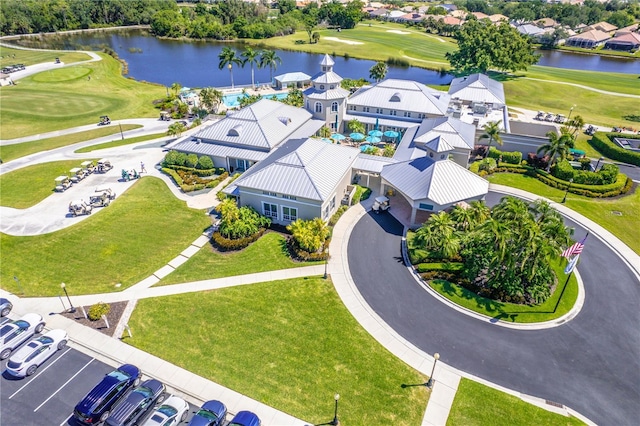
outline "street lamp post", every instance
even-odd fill
[[[439,353],[435,353],[433,357],[434,357],[434,361],[432,369],[431,374],[428,381],[427,380],[426,386],[431,389],[433,386],[435,381],[433,378],[435,370],[436,365],[438,360],[440,356]]]
[[[231,87],[233,90],[234,86],[232,71],[232,64],[230,63],[229,62],[227,66],[230,72],[231,80]]]
[[[575,103],[570,109],[570,110],[567,120],[569,120],[573,111],[576,106]]]
[[[337,426],[339,425],[338,414],[338,403],[340,396],[337,392],[334,396],[335,404],[334,418],[333,419],[330,425]]]
[[[602,161],[606,158],[602,157],[600,157],[598,160],[594,170],[596,172],[598,171],[598,167],[601,161]]]
[[[569,186],[568,184],[567,189],[566,191],[563,199],[561,203],[565,204],[567,196],[569,191],[571,187],[572,181],[573,183],[573,179],[572,177],[569,181]]]
[[[63,281],[60,286],[63,290],[68,300],[70,307],[69,311],[67,312],[74,313],[76,310],[73,306],[68,293],[66,289],[66,285]]]
[[[329,252],[329,248],[325,249],[325,262],[324,273],[323,278],[326,279],[328,278],[328,272],[327,270],[328,266]]]

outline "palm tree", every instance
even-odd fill
[[[325,125],[326,126],[321,127],[319,131],[320,137],[327,138],[329,138],[331,135],[331,129]]]
[[[171,85],[171,89],[173,92],[175,97],[177,97],[182,87],[179,82],[175,82]]]
[[[259,63],[261,68],[269,67],[270,71],[270,79],[273,83],[273,73],[277,66],[277,65],[282,63],[281,58],[277,55],[275,51],[267,50],[263,50],[260,54],[260,58]]]
[[[356,119],[353,119],[348,122],[347,127],[351,133],[364,133],[365,129],[364,124],[360,122],[360,121]]]
[[[431,215],[427,221],[416,231],[415,242],[420,245],[423,245],[429,252],[442,259],[449,259],[457,254],[460,249],[460,238],[455,228],[455,224],[450,215],[445,212]]]
[[[573,140],[570,134],[564,133],[559,136],[555,131],[551,131],[546,134],[549,139],[549,143],[543,145],[538,148],[537,153],[542,153],[550,156],[550,160],[546,170],[549,171],[551,167],[557,160],[558,157],[563,160],[569,155],[569,145]]]
[[[388,71],[388,69],[387,65],[383,62],[378,62],[373,66],[369,69],[370,74],[369,78],[375,79],[377,83],[378,82],[384,79]]]
[[[242,64],[242,59],[237,56],[237,51],[229,47],[224,47],[221,52],[218,56],[219,60],[219,69],[223,69],[226,65],[229,68],[231,80],[231,87],[234,88],[233,75],[232,70],[233,64],[240,65]]]
[[[475,226],[474,219],[474,214],[470,207],[466,207],[455,205],[450,214],[451,218],[455,223],[456,229],[460,231],[466,232],[470,230]]]
[[[251,69],[251,74],[252,88],[256,89],[255,88],[254,75],[254,65],[258,65],[260,67],[259,57],[261,52],[253,50],[251,47],[246,47],[244,51],[240,54],[244,58],[243,65],[249,62]]]
[[[485,159],[489,152],[492,142],[495,141],[498,145],[502,145],[503,143],[502,139],[500,135],[501,131],[502,131],[501,126],[502,120],[497,121],[492,121],[488,122],[483,126],[484,132],[480,137],[480,139],[489,139],[489,143],[485,155]]]
[[[573,129],[571,133],[573,137],[575,134],[578,130],[582,129],[585,123],[584,119],[579,115],[577,115],[573,117],[575,118],[569,120],[567,124],[569,127]]]
[[[490,216],[491,211],[489,207],[482,201],[475,200],[471,202],[468,210],[471,212],[471,217],[474,223],[474,227],[479,225],[485,222]]]
[[[203,88],[200,92],[200,97],[202,104],[206,107],[211,111],[215,109],[223,99],[223,93],[217,89],[210,87],[206,87],[208,88]]]

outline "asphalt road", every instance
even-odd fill
[[[449,308],[422,289],[403,264],[401,254],[402,226],[390,215],[367,214],[357,223],[352,232],[348,247],[349,265],[355,284],[367,302],[396,332],[427,353],[439,352],[443,361],[454,367],[511,389],[569,406],[601,425],[637,425],[640,418],[640,306],[640,284],[625,264],[603,242],[592,236],[588,238],[578,268],[584,280],[586,295],[584,308],[573,320],[556,328],[533,331],[514,330],[479,321]],[[575,238],[581,239],[587,232],[568,220],[567,225],[576,227]],[[496,203],[501,196],[490,192],[487,198],[488,204]]]

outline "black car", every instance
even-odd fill
[[[155,379],[147,380],[127,394],[125,398],[113,409],[112,414],[106,419],[106,425],[113,426],[129,426],[141,422],[141,420],[154,405],[163,401],[166,398],[164,385],[159,381]]]
[[[109,416],[111,410],[122,397],[132,388],[139,385],[141,380],[141,375],[140,371],[136,366],[129,364],[125,364],[105,376],[75,407],[73,415],[76,420],[83,424],[96,424],[105,421]]]

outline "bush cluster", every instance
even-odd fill
[[[610,133],[596,132],[590,140],[589,143],[603,155],[611,159],[638,166],[640,166],[640,153],[627,150],[619,146],[611,139],[614,137],[623,137],[629,139],[640,139],[640,136],[628,135],[622,135],[619,133]]]
[[[220,232],[216,232],[212,235],[211,242],[218,250],[223,251],[233,251],[240,250],[248,246],[254,242],[258,239],[265,233],[266,229],[264,228],[260,228],[259,231],[254,234],[247,237],[235,239],[230,239],[223,236]]]
[[[293,237],[289,237],[287,240],[287,247],[292,257],[297,260],[302,261],[319,261],[328,259],[328,249],[330,241],[330,237],[325,240],[321,251],[311,253],[304,250],[299,247]]]
[[[351,205],[355,205],[359,203],[361,201],[365,200],[369,198],[372,192],[370,188],[365,187],[358,185],[356,185],[357,188],[355,193],[352,199],[352,201]]]
[[[494,158],[488,157],[478,162],[478,170],[482,172],[483,171],[487,173],[492,173],[495,169],[497,166],[496,160]]]
[[[172,177],[176,184],[180,187],[183,192],[190,192],[207,188],[214,188],[229,176],[227,172],[222,173],[218,178],[212,180],[208,179],[202,179],[184,170],[174,170],[170,168],[164,167],[160,170],[166,174]]]
[[[546,169],[549,165],[550,157],[547,155],[540,157],[535,153],[528,153],[526,162],[530,166],[534,168],[542,169]]]
[[[180,152],[172,150],[166,154],[162,164],[165,167],[179,166],[188,168],[189,169],[196,169],[208,172],[208,175],[223,173],[224,168],[218,168],[213,171],[214,167],[212,159],[208,155],[203,155],[199,157],[195,154],[187,154],[183,152]]]
[[[494,147],[491,147],[489,151],[488,157],[495,159],[497,161],[506,163],[511,164],[520,164],[522,160],[522,153],[518,151],[512,152],[505,152],[501,151]]]
[[[338,221],[343,214],[348,210],[349,206],[345,205],[341,205],[337,210],[332,216],[329,221],[329,226],[335,226]]]
[[[90,307],[88,314],[89,319],[92,321],[96,321],[102,318],[103,315],[108,315],[111,309],[110,305],[103,302],[100,302]]]
[[[573,184],[598,185],[608,185],[616,182],[619,171],[618,165],[610,164],[604,164],[598,173],[586,170],[576,170],[567,160],[557,162],[552,169],[551,174],[557,178],[567,181],[573,179]]]
[[[415,266],[418,273],[423,273],[431,271],[438,271],[456,273],[462,271],[464,267],[463,263],[457,262],[437,262],[433,263],[421,263]]]
[[[214,168],[204,169],[192,168],[184,166],[175,165],[163,164],[163,166],[174,170],[181,170],[188,171],[195,175],[203,177],[216,175],[220,175],[225,173],[225,169],[220,167],[221,168]]]

